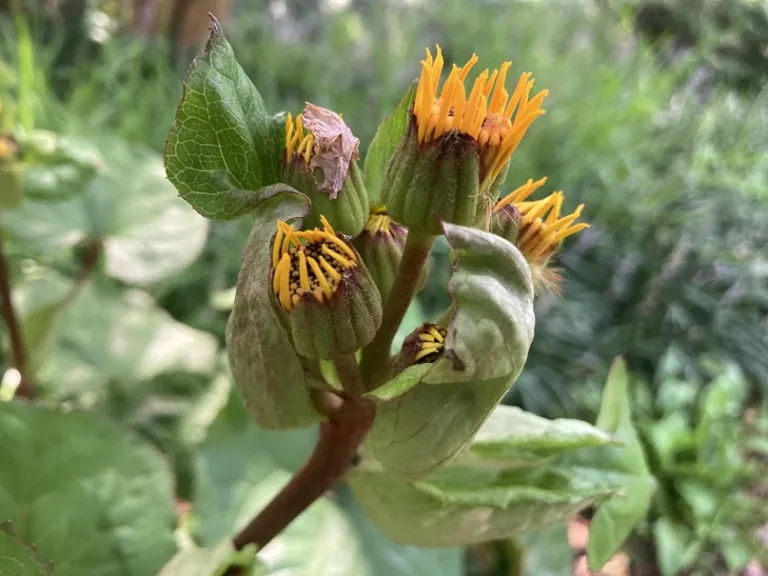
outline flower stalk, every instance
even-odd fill
[[[371,343],[363,349],[361,369],[368,390],[373,390],[385,382],[389,376],[391,364],[390,352],[393,340],[418,288],[420,277],[427,263],[431,249],[437,237],[412,230],[408,234],[401,261],[391,290],[384,305],[381,326]]]

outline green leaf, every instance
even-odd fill
[[[240,66],[216,19],[212,18],[209,39],[203,51],[193,62],[184,84],[184,93],[177,109],[175,121],[169,133],[165,153],[166,168],[169,180],[175,185],[181,196],[203,215],[209,218],[229,220],[251,212],[263,201],[259,189],[279,182],[280,156],[284,147],[284,121],[280,118],[269,118],[261,96]]]
[[[156,451],[108,422],[90,414],[75,412],[66,413],[15,402],[0,404],[0,512],[0,518],[10,519],[16,534],[25,541],[35,545],[41,556],[55,564],[57,576],[81,576],[85,574],[121,574],[127,576],[144,576],[155,573],[174,552],[174,504],[171,478],[165,463]]]
[[[212,549],[198,548],[193,548],[180,551],[163,567],[158,576],[223,576],[230,567],[239,567],[252,569],[255,562],[255,549],[250,545],[239,552],[235,550],[231,540],[224,540]]]
[[[541,465],[556,455],[582,448],[609,444],[613,441],[608,434],[582,421],[566,419],[549,420],[524,411],[516,407],[501,405],[496,408],[475,437],[468,451],[460,457],[461,463],[469,465],[490,465],[508,468]]]
[[[313,378],[296,352],[289,336],[275,308],[271,284],[271,242],[275,232],[275,219],[290,220],[305,217],[309,205],[296,203],[298,196],[290,196],[287,204],[279,193],[260,209],[245,248],[237,285],[234,306],[227,325],[227,349],[232,373],[250,411],[258,424],[263,428],[280,429],[305,427],[320,420],[321,416],[315,409],[309,393]]]
[[[641,445],[631,419],[628,391],[628,375],[624,362],[618,358],[613,364],[607,380],[597,426],[623,442],[623,446],[606,446],[582,452],[594,467],[616,475],[622,479],[623,494],[612,499],[602,505],[590,525],[590,537],[587,551],[589,568],[597,572],[618,550],[635,525],[643,518],[648,509],[652,492],[652,483]]]
[[[280,439],[286,435],[296,441],[300,436],[311,437],[311,432],[266,432],[254,426],[238,402],[220,414],[210,431],[210,436],[201,447],[197,468],[199,480],[194,504],[200,523],[199,537],[205,545],[211,545],[233,536],[278,493],[290,478],[290,472],[276,463],[278,454],[294,451],[294,456],[304,456],[294,442],[283,443]],[[286,576],[312,575],[317,576],[366,576],[371,573],[357,537],[349,521],[338,506],[327,496],[316,502],[258,554],[259,559],[273,572]]]
[[[514,245],[495,235],[471,228],[445,223],[444,227],[446,238],[457,254],[458,262],[448,285],[448,291],[457,308],[449,326],[443,358],[434,363],[432,370],[425,376],[424,381],[431,384],[488,380],[503,376],[515,380],[524,366],[534,331],[533,286],[530,268],[522,255]]]
[[[413,82],[393,112],[381,123],[370,145],[365,159],[364,172],[364,180],[369,194],[371,206],[380,201],[380,186],[391,157],[405,133],[410,119],[410,109],[416,94],[417,82]]]
[[[338,491],[339,500],[353,523],[358,536],[361,540],[364,552],[372,568],[371,576],[461,576],[465,574],[463,558],[465,552],[461,547],[432,549],[400,544],[387,537],[369,519],[348,488],[344,486]]]
[[[22,167],[18,164],[8,164],[0,165],[0,209],[6,210],[15,208],[21,203],[22,197],[20,182],[21,178]]]
[[[45,566],[38,558],[32,547],[21,542],[11,534],[11,527],[9,522],[0,524],[0,575],[7,576],[44,576],[52,574],[50,566]]]
[[[74,281],[48,269],[40,269],[27,277],[13,291],[13,301],[21,321],[23,338],[27,354],[28,368],[34,373],[43,365],[53,349],[55,342],[54,331],[65,307],[74,295]]]
[[[599,485],[581,486],[573,482],[569,474],[550,471],[529,471],[512,473],[452,466],[424,480],[414,480],[383,470],[375,462],[365,461],[347,476],[356,497],[370,518],[388,536],[397,542],[424,547],[456,546],[506,538],[531,530],[540,530],[565,521],[578,511],[612,494],[614,490]]]
[[[173,276],[193,262],[201,252],[207,238],[209,223],[188,208],[165,178],[160,156],[114,139],[104,139],[97,141],[104,150],[107,163],[82,194],[61,202],[26,201],[17,209],[2,214],[2,224],[11,237],[33,256],[67,251],[86,239],[103,240],[107,274],[129,283],[147,284]]]
[[[530,576],[570,576],[573,571],[573,552],[569,546],[567,526],[563,523],[546,530],[522,534],[520,539],[525,548],[524,560],[525,564],[525,575]]]
[[[446,237],[458,254],[458,263],[447,288],[457,307],[448,329],[443,357],[435,362],[422,378],[422,382],[405,395],[380,407],[367,444],[373,456],[389,470],[412,476],[422,476],[447,465],[472,438],[506,393],[521,371],[533,336],[534,320],[532,283],[530,269],[517,249],[504,239],[478,230],[445,224]]]
[[[666,517],[661,517],[653,523],[653,534],[658,565],[662,576],[674,576],[680,573],[686,566],[686,552],[693,540],[693,535],[688,527],[674,522]]]
[[[51,132],[38,130],[27,135],[21,131],[16,137],[22,149],[23,159],[23,170],[21,174],[21,186],[23,195],[29,198],[46,201],[54,201],[63,200],[80,194],[86,190],[90,182],[98,172],[104,169],[105,161],[93,143],[81,138],[64,136]]]
[[[417,364],[409,367],[382,386],[365,395],[385,402],[397,399],[405,394],[417,385],[421,380],[424,375],[430,368],[430,364]]]
[[[56,346],[37,372],[37,379],[50,393],[59,398],[101,391],[111,381],[134,381],[147,380],[165,372],[180,371],[195,373],[209,373],[215,365],[218,343],[213,335],[193,329],[172,319],[168,313],[158,307],[147,293],[137,290],[121,291],[102,282],[92,282],[85,285],[57,321]]]

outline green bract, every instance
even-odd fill
[[[239,276],[234,306],[227,328],[227,347],[232,373],[244,397],[247,407],[260,426],[270,429],[282,429],[306,426],[322,418],[313,406],[310,397],[310,388],[315,380],[309,373],[306,359],[302,359],[295,350],[289,334],[274,305],[270,276],[271,258],[271,240],[275,233],[275,223],[278,218],[287,221],[303,218],[308,210],[306,198],[298,195],[290,196],[295,201],[285,203],[286,186],[274,188],[272,198],[262,209],[255,220],[252,232],[244,251],[243,261]]]
[[[445,224],[446,237],[458,254],[457,266],[447,288],[457,307],[448,327],[443,354],[421,377],[420,381],[410,392],[380,407],[369,440],[370,453],[389,470],[416,476],[425,475],[449,463],[472,438],[518,376],[524,364],[533,335],[534,322],[532,281],[529,268],[515,247],[502,239],[478,230]]]

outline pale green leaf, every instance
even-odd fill
[[[295,202],[298,196],[288,196],[289,202],[283,201],[279,194],[261,206],[245,248],[237,285],[234,306],[227,325],[227,349],[232,373],[250,411],[260,426],[271,429],[300,428],[319,421],[321,417],[311,401],[309,391],[313,378],[296,352],[286,329],[276,311],[271,283],[271,242],[276,230],[275,219],[290,220],[305,217],[308,205]]]
[[[34,373],[45,362],[52,350],[55,343],[54,330],[66,306],[74,295],[75,282],[49,269],[39,269],[26,277],[13,291],[13,301],[21,322],[24,342],[27,353],[28,368]]]
[[[235,550],[231,540],[224,540],[212,549],[198,548],[193,548],[179,551],[161,570],[158,576],[223,576],[230,567],[250,568],[256,562],[255,555],[255,549],[251,544],[239,552]]]
[[[20,132],[15,134],[24,155],[21,176],[21,188],[24,196],[45,201],[56,201],[75,196],[84,192],[95,175],[104,168],[105,161],[93,143],[81,138],[65,136],[46,131],[37,131],[27,134]]]
[[[146,284],[173,276],[191,264],[200,254],[207,238],[209,223],[188,207],[178,196],[172,185],[166,180],[160,156],[113,139],[98,140],[105,152],[106,166],[92,179],[84,192],[70,199],[54,202],[27,200],[19,208],[2,214],[2,223],[12,239],[18,240],[25,250],[50,255],[68,250],[88,238],[103,240],[107,274],[129,283]]]
[[[301,437],[312,438],[312,432],[265,432],[254,425],[233,397],[229,405],[212,426],[209,437],[201,447],[197,468],[198,481],[194,504],[200,523],[199,535],[204,545],[210,545],[233,536],[278,493],[291,476],[289,469],[278,466],[276,455],[283,459],[288,451],[298,457],[304,457],[296,443],[303,444]],[[259,552],[258,557],[270,571],[285,576],[367,576],[370,572],[359,541],[351,524],[339,507],[327,496],[316,502],[275,539]],[[284,444],[280,438],[286,434],[294,437]]]
[[[424,547],[457,546],[511,537],[526,531],[543,529],[566,520],[578,511],[612,494],[614,490],[599,485],[583,486],[575,484],[567,473],[545,471],[510,474],[453,466],[424,480],[412,480],[384,470],[374,462],[364,461],[348,477],[356,497],[368,515],[385,534],[397,542]]]
[[[394,400],[404,395],[419,383],[424,375],[430,368],[430,364],[418,364],[409,367],[382,386],[366,395],[382,401],[389,401]]]
[[[156,573],[173,553],[174,498],[170,473],[159,453],[130,434],[91,414],[53,410],[14,402],[0,404],[0,501],[0,518],[9,519],[17,536],[35,546],[41,557],[54,564],[56,576],[81,576],[85,574],[120,574],[126,576],[145,576]]]
[[[541,465],[556,455],[586,447],[605,445],[613,441],[609,435],[585,422],[576,420],[565,419],[549,420],[515,407],[501,405],[496,408],[475,437],[468,451],[461,456],[461,462],[466,464],[499,466],[508,467]]]
[[[371,576],[464,576],[464,549],[460,547],[444,548],[426,548],[401,544],[396,542],[381,532],[371,521],[355,499],[349,488],[345,486],[338,491],[339,500],[353,523],[357,534],[361,540],[364,552],[371,566]]]
[[[367,444],[371,454],[389,470],[412,476],[423,476],[448,464],[473,437],[503,397],[522,370],[533,335],[534,321],[531,272],[523,257],[512,244],[494,235],[473,229],[445,224],[446,237],[458,254],[458,262],[447,288],[457,307],[448,328],[443,357],[435,362],[410,392],[380,407]]]
[[[596,425],[622,442],[623,446],[606,446],[581,452],[594,468],[603,470],[606,474],[612,474],[622,479],[623,493],[602,505],[590,524],[590,538],[587,551],[590,570],[597,571],[616,553],[633,528],[646,515],[652,493],[652,482],[637,433],[632,423],[628,391],[628,376],[625,364],[620,360],[616,360],[611,368],[603,395],[602,405]]]
[[[264,200],[258,190],[279,182],[280,156],[284,147],[284,122],[282,118],[269,118],[261,96],[239,65],[218,21],[212,19],[209,39],[203,51],[193,62],[184,84],[184,93],[166,144],[165,157],[168,178],[177,188],[181,196],[203,215],[210,218],[229,220],[253,211]]]
[[[371,206],[380,201],[380,186],[391,157],[405,133],[411,117],[410,111],[416,92],[417,83],[413,82],[393,112],[381,123],[370,145],[365,159],[364,172],[365,185],[370,197]]]
[[[653,534],[658,565],[662,576],[677,576],[686,565],[686,552],[693,540],[693,535],[688,527],[676,523],[667,517],[661,517],[653,523]]]
[[[564,522],[546,530],[522,534],[519,539],[525,548],[524,561],[525,569],[524,576],[572,576],[573,570],[573,554],[568,541],[568,528]]]
[[[174,320],[168,313],[157,306],[148,294],[139,290],[121,291],[102,282],[93,282],[84,286],[57,322],[56,345],[38,371],[37,378],[54,396],[65,397],[100,390],[110,381],[136,381],[149,379],[165,372],[180,371],[195,373],[209,373],[215,364],[218,345],[213,335],[194,329]]]

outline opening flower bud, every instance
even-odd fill
[[[282,175],[282,181],[307,195],[311,201],[311,210],[304,223],[308,226],[319,226],[321,213],[341,232],[354,237],[360,233],[368,215],[368,198],[357,163],[359,142],[337,113],[308,103],[301,115],[295,118],[289,114],[286,119],[285,132],[286,136]]]
[[[545,112],[540,108],[548,91],[543,91],[530,98],[534,82],[530,73],[522,73],[511,97],[504,86],[511,62],[505,62],[491,73],[486,69],[477,76],[467,97],[465,81],[478,59],[475,54],[461,69],[454,64],[441,90],[438,89],[444,64],[442,53],[438,45],[435,59],[427,49],[412,109],[409,129],[392,158],[382,186],[382,195],[393,218],[410,228],[437,235],[441,230],[439,220],[462,225],[473,225],[480,216],[489,212],[512,156],[532,122]]]
[[[353,242],[367,267],[370,274],[379,290],[383,301],[387,298],[395,279],[408,232],[406,228],[390,218],[385,207],[381,205],[373,208],[363,231]],[[423,287],[428,275],[426,268],[419,284],[419,289]]]
[[[382,308],[380,295],[360,256],[346,240],[338,235],[325,217],[321,215],[322,229],[297,231],[285,222],[277,221],[277,232],[272,243],[272,286],[277,302],[287,316],[296,350],[301,355],[310,358],[334,359],[338,356],[352,353],[372,340],[381,322]]]
[[[588,227],[588,223],[573,223],[580,217],[584,204],[579,205],[575,211],[561,218],[561,213],[564,196],[562,191],[557,191],[540,200],[531,201],[527,199],[546,182],[546,177],[536,181],[530,180],[498,202],[493,209],[493,232],[514,243],[525,257],[531,268],[535,282],[554,291],[558,291],[561,278],[557,271],[548,267],[550,260],[558,250],[564,239]]]
[[[434,323],[425,323],[405,338],[401,351],[395,360],[394,372],[397,373],[415,364],[433,363],[441,357],[445,347],[446,329]]]

